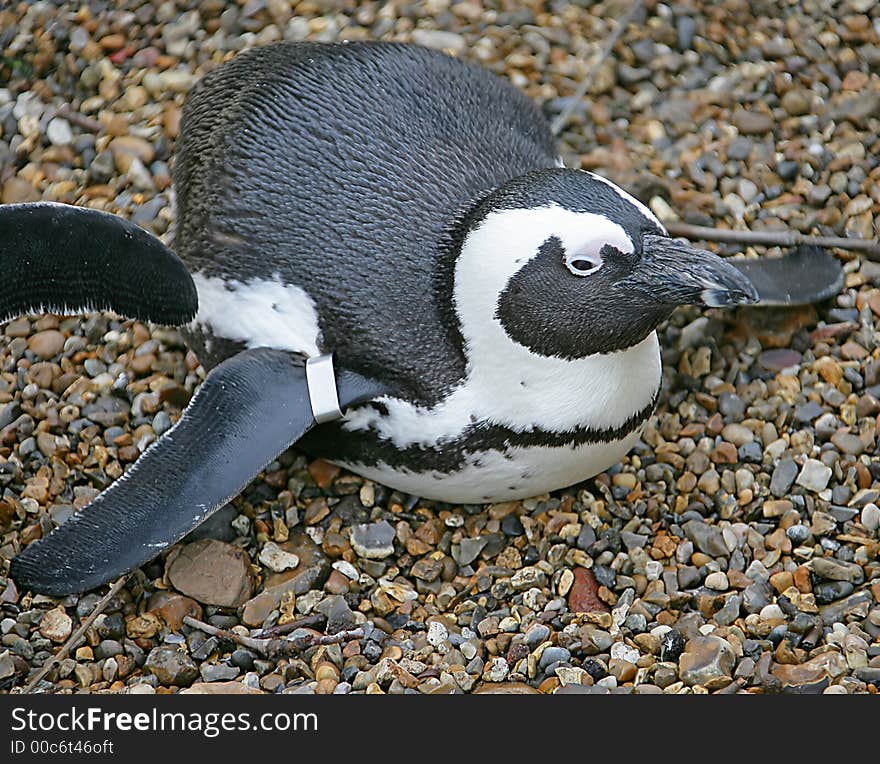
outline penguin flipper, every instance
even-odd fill
[[[316,424],[304,366],[296,366],[290,353],[266,348],[249,349],[221,363],[212,370],[175,426],[150,447],[121,478],[42,541],[32,543],[12,561],[10,575],[20,586],[56,597],[85,591],[99,586],[153,559],[241,492],[266,466]],[[338,401],[341,408],[384,395],[384,387],[351,372],[341,371],[336,374]]]
[[[845,276],[840,262],[823,247],[802,245],[790,250],[782,256],[753,259],[730,258],[726,261],[736,268],[752,282],[759,295],[759,302],[753,307],[794,306],[820,302],[836,295],[843,288]]]
[[[112,214],[88,208],[55,203],[38,203],[0,205],[0,322],[28,313],[52,312],[70,314],[109,310],[122,316],[167,325],[180,325],[191,321],[197,312],[198,300],[196,288],[182,260],[157,238],[130,221]]]

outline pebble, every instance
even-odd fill
[[[66,120],[59,117],[56,117],[49,121],[46,131],[47,137],[52,144],[56,146],[67,146],[73,142],[73,133],[69,124]]]
[[[799,471],[797,464],[791,459],[784,459],[779,462],[774,469],[771,477],[770,486],[770,491],[776,498],[781,498],[787,495],[794,483],[798,475]]]
[[[49,360],[61,353],[66,339],[62,333],[53,329],[34,333],[28,340],[28,346],[30,350],[42,360]]]
[[[691,520],[684,523],[682,527],[687,535],[698,549],[711,557],[725,556],[729,553],[721,532],[718,528],[698,520]]]
[[[832,474],[832,470],[820,461],[813,459],[807,459],[804,464],[796,480],[797,484],[809,490],[817,493],[825,489]]]
[[[719,636],[695,636],[687,641],[684,651],[679,660],[679,674],[682,681],[689,686],[699,685],[709,690],[719,689],[726,686],[730,683],[735,662],[735,655],[729,643]]]
[[[608,612],[608,607],[598,596],[599,585],[593,572],[587,569],[579,567],[574,569],[574,580],[568,595],[568,605],[570,610],[575,613]]]
[[[720,591],[726,591],[729,587],[729,583],[727,575],[723,571],[718,571],[708,575],[705,580],[705,584],[708,588]]]
[[[869,502],[862,510],[860,520],[865,529],[871,532],[877,532],[880,528],[880,508],[875,504]]]
[[[772,673],[780,682],[784,692],[796,694],[815,694],[823,692],[830,684],[834,680],[846,673],[847,667],[845,659],[837,653],[825,653],[798,664],[778,664],[774,666]]]
[[[742,134],[747,135],[762,135],[772,131],[775,123],[770,116],[760,111],[740,109],[734,112],[731,119],[733,123]]]
[[[40,634],[53,642],[60,643],[64,642],[71,634],[73,622],[71,618],[64,609],[59,607],[46,612],[40,623]]]
[[[189,655],[174,646],[160,645],[151,650],[146,659],[145,668],[156,677],[160,684],[167,686],[184,687],[190,685],[199,675],[199,670],[195,663]]]
[[[175,589],[199,602],[224,607],[238,607],[250,598],[253,590],[253,579],[248,559],[241,550],[230,544],[212,539],[204,539],[184,546],[168,568],[168,578]]]
[[[351,532],[351,544],[357,554],[365,559],[383,559],[393,554],[394,550],[393,542],[395,535],[394,528],[385,520],[377,523],[354,525]]]
[[[238,667],[221,664],[202,663],[199,667],[199,672],[203,681],[208,682],[229,681],[235,678],[239,675],[240,671]]]
[[[260,552],[259,558],[260,562],[274,572],[279,573],[287,570],[296,568],[299,564],[300,560],[295,554],[285,551],[272,541],[265,544]]]

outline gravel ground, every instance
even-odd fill
[[[880,677],[880,465],[876,458],[880,401],[880,266],[844,254],[846,289],[827,305],[789,311],[679,312],[661,330],[666,370],[661,405],[639,444],[623,462],[586,484],[521,502],[457,508],[402,495],[289,451],[208,527],[132,577],[68,656],[37,687],[47,692],[449,693],[453,692],[566,693],[876,693]],[[595,169],[634,191],[662,216],[731,227],[774,228],[876,237],[880,215],[880,56],[880,7],[872,0],[647,4],[599,72],[562,137],[569,165]],[[345,0],[139,3],[14,3],[0,11],[0,190],[3,203],[48,199],[112,210],[163,236],[170,225],[169,168],[185,92],[200,75],[243,48],[279,40],[400,39],[443,48],[505,74],[554,115],[565,105],[624,7],[621,3],[352,2]],[[5,324],[0,364],[0,690],[17,692],[91,611],[101,594],[55,600],[19,590],[4,576],[11,556],[94,497],[174,422],[204,373],[175,332],[98,315],[86,318],[30,317]],[[213,635],[182,621],[188,616],[225,631]]]

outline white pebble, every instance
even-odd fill
[[[298,556],[282,549],[274,542],[267,542],[261,551],[259,557],[260,562],[274,572],[279,573],[289,569],[296,568],[299,564],[299,560]]]
[[[832,469],[816,459],[807,459],[804,464],[801,471],[796,480],[797,484],[809,490],[817,493],[825,489],[832,474]]]
[[[610,651],[610,657],[616,659],[627,661],[634,664],[639,660],[640,654],[638,650],[630,647],[625,643],[620,641],[612,644]]]
[[[761,610],[759,615],[760,619],[765,621],[784,620],[784,613],[778,605],[774,604],[768,604]]]
[[[429,625],[427,635],[427,640],[432,646],[437,647],[448,639],[448,630],[444,624],[438,621],[432,621]]]
[[[69,145],[73,140],[73,134],[69,123],[65,120],[56,116],[47,124],[46,134],[49,140],[53,145],[60,146]]]
[[[722,571],[720,571],[711,573],[706,577],[705,582],[706,587],[718,591],[726,591],[729,587],[729,581],[727,575]]]
[[[155,695],[155,688],[148,684],[144,683],[139,683],[132,686],[127,690],[128,694],[141,695]]]
[[[352,564],[344,560],[338,560],[332,564],[332,567],[350,580],[358,580],[359,576],[359,573],[356,567]]]
[[[646,575],[649,581],[654,581],[659,579],[663,571],[663,565],[659,561],[651,560],[646,563],[645,568]]]
[[[865,529],[871,532],[874,532],[880,529],[880,509],[876,504],[870,503],[863,508],[861,515],[861,522]]]

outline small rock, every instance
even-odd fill
[[[609,608],[598,596],[599,585],[592,571],[581,567],[575,567],[574,572],[574,581],[568,593],[568,602],[569,610],[573,613],[609,612]]]
[[[484,682],[473,694],[508,694],[512,695],[521,694],[540,694],[537,690],[522,682],[505,682],[501,683],[493,682]]]
[[[186,689],[181,690],[180,694],[195,695],[231,695],[248,694],[261,695],[265,693],[260,690],[248,686],[241,682],[233,681],[225,681],[227,682],[196,683]]]
[[[3,204],[11,204],[32,202],[39,201],[41,197],[39,192],[28,181],[21,177],[17,176],[11,176],[3,185],[0,194],[0,201]]]
[[[742,109],[738,109],[732,116],[731,121],[737,128],[741,134],[748,135],[762,135],[772,131],[775,124],[771,116],[762,112]]]
[[[781,100],[781,104],[784,110],[791,116],[801,116],[810,112],[810,101],[807,95],[801,90],[796,88],[787,91]]]
[[[850,563],[828,557],[815,557],[807,563],[807,567],[817,576],[826,580],[845,581],[854,584],[860,584],[864,579],[863,569],[855,563]]]
[[[729,643],[720,637],[710,635],[692,637],[687,643],[679,661],[680,678],[689,686],[700,685],[709,690],[718,689],[730,683],[735,662],[735,655]]]
[[[807,459],[804,464],[797,478],[797,484],[813,492],[818,492],[825,489],[832,474],[832,469],[816,459]]]
[[[385,520],[376,523],[360,524],[351,527],[351,544],[358,555],[367,559],[383,559],[393,554],[394,550],[393,542],[395,537],[395,529]]]
[[[161,645],[152,649],[147,657],[145,667],[149,672],[156,676],[161,685],[174,686],[182,687],[190,685],[200,674],[195,663],[187,653],[174,646],[166,645]]]
[[[459,53],[464,50],[466,43],[465,39],[461,35],[450,32],[438,30],[431,30],[415,29],[412,34],[412,42],[426,47],[439,49],[455,53]]]
[[[777,664],[772,671],[773,675],[782,683],[783,692],[797,694],[820,694],[834,680],[847,672],[846,660],[840,654],[833,652],[826,652],[799,665],[787,664]]]
[[[357,618],[342,595],[331,595],[325,599],[316,607],[316,611],[324,614],[327,618],[327,623],[326,630],[328,634],[333,634],[352,629],[357,625]]]
[[[723,538],[721,531],[715,526],[696,520],[691,520],[681,525],[688,537],[701,552],[712,557],[728,556],[729,552]]]
[[[58,607],[46,612],[40,624],[39,631],[41,635],[54,642],[59,643],[63,642],[70,636],[72,629],[72,620],[62,607]]]
[[[65,146],[73,143],[73,134],[69,123],[64,119],[59,117],[55,117],[47,124],[46,134],[49,140],[53,145],[60,146]]]
[[[485,536],[474,538],[464,538],[458,545],[454,545],[452,549],[452,556],[459,565],[468,565],[472,563],[488,544],[489,539]]]
[[[62,352],[66,337],[59,331],[52,329],[36,332],[28,339],[28,348],[40,358],[47,361]]]
[[[168,576],[173,586],[182,593],[202,603],[226,607],[238,607],[248,600],[253,590],[253,580],[247,555],[240,549],[230,544],[212,539],[204,539],[184,546],[168,568]]]
[[[15,664],[12,656],[9,650],[4,650],[0,655],[0,680],[4,680],[15,675]]]
[[[880,530],[880,509],[876,504],[870,503],[863,508],[861,515],[861,522],[865,529],[871,532],[875,532]]]
[[[708,575],[705,580],[705,585],[709,588],[718,591],[726,591],[729,587],[729,583],[727,575],[722,571],[717,571]]]
[[[278,573],[295,568],[299,565],[299,558],[294,554],[283,550],[274,542],[267,542],[262,549],[259,556],[260,562],[274,572]]]
[[[199,667],[199,672],[204,682],[230,681],[239,675],[240,671],[238,667],[220,663],[218,664],[202,663]]]
[[[784,459],[777,464],[772,474],[770,485],[770,491],[776,498],[781,498],[788,494],[798,475],[798,465],[791,459]]]

